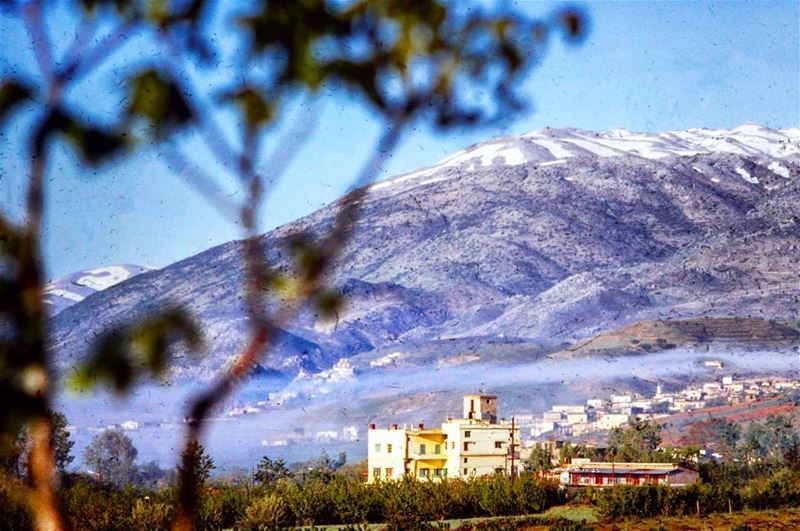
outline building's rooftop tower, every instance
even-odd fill
[[[463,415],[465,419],[470,419],[487,421],[490,423],[497,423],[497,397],[489,395],[476,395],[465,395],[463,399]]]

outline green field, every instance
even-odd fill
[[[587,529],[617,531],[659,531],[664,530],[687,531],[700,530],[705,531],[728,530],[749,531],[764,530],[787,531],[800,529],[800,509],[737,512],[730,514],[716,514],[699,517],[667,517],[615,522],[599,522],[592,508],[585,506],[558,506],[540,514],[512,517],[454,519],[430,523],[429,529],[468,530],[486,530],[514,529],[522,531],[541,531],[555,529],[569,529],[568,522],[583,522]],[[378,530],[385,529],[385,524],[364,524],[358,527],[337,526],[320,526],[313,529],[332,531],[352,529],[363,530]],[[307,527],[298,529],[311,530]]]

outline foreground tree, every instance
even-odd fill
[[[553,453],[550,448],[537,445],[532,448],[531,454],[525,464],[525,470],[532,472],[540,472],[547,471],[553,468]]]
[[[135,462],[138,452],[130,438],[121,431],[109,429],[102,432],[94,437],[91,443],[84,451],[84,462],[91,472],[95,474],[100,481],[119,487],[134,481],[137,470]]]
[[[750,422],[744,431],[739,452],[741,459],[747,463],[781,463],[785,461],[797,461],[800,454],[800,430],[793,423],[791,418],[782,414],[770,414],[761,422]]]
[[[214,461],[207,453],[202,445],[196,441],[191,441],[184,449],[176,471],[179,482],[186,482],[186,477],[190,475],[195,478],[196,486],[199,491],[209,478],[212,470],[216,468]]]
[[[53,425],[48,415],[53,389],[46,314],[41,295],[46,273],[41,251],[42,225],[52,149],[62,143],[74,152],[83,166],[90,167],[133,154],[136,148],[156,148],[173,163],[174,171],[243,231],[244,303],[250,331],[238,357],[193,404],[187,414],[186,448],[203,437],[209,415],[263,355],[277,331],[310,304],[325,314],[335,314],[338,299],[325,283],[359,211],[365,185],[375,176],[409,125],[420,120],[441,129],[498,123],[524,107],[515,89],[536,60],[551,30],[560,29],[571,40],[583,36],[582,17],[572,10],[559,11],[546,20],[532,20],[503,5],[493,10],[434,0],[256,2],[244,8],[239,4],[196,0],[170,2],[83,0],[74,12],[74,32],[59,18],[59,35],[75,35],[74,42],[55,45],[48,28],[49,1],[4,1],[4,17],[23,21],[29,32],[39,72],[28,78],[13,64],[0,84],[0,126],[7,130],[28,127],[26,193],[24,222],[18,226],[3,212],[0,220],[0,402],[13,405],[0,410],[0,444],[8,448],[21,425],[27,425],[31,439],[29,503],[40,529],[63,529],[64,522],[55,499]],[[290,252],[297,263],[289,278],[270,270],[256,236],[268,183],[276,182],[308,134],[314,113],[301,113],[299,132],[275,145],[294,147],[266,158],[261,151],[270,129],[286,111],[312,105],[325,93],[335,88],[347,92],[384,120],[384,130],[328,232],[314,240],[298,237]],[[119,323],[98,340],[86,365],[76,372],[75,383],[85,386],[101,382],[122,393],[143,377],[161,374],[169,367],[168,346],[181,339],[193,353],[203,339],[190,317],[182,308],[163,308],[134,322]],[[188,130],[241,185],[244,198],[239,204],[213,194],[215,180],[186,154],[192,135],[179,136]],[[114,62],[107,96],[120,104],[110,114],[98,112],[86,88],[99,80],[100,65],[131,43],[139,44],[136,65]],[[196,526],[198,472],[187,461],[181,481],[176,529]],[[219,123],[222,116],[236,116],[233,135]],[[224,33],[240,44],[232,50],[215,40]],[[28,119],[14,124],[10,111],[26,110]],[[218,76],[220,63],[233,68]]]
[[[71,452],[74,444],[67,429],[67,420],[64,414],[51,409],[48,414],[52,427],[50,444],[53,450],[54,460],[57,472],[63,475],[67,467],[75,459]],[[0,467],[7,472],[20,477],[27,476],[27,462],[30,454],[31,442],[26,428],[22,426],[14,442],[0,460]]]
[[[711,438],[717,450],[727,462],[733,460],[737,451],[737,446],[742,434],[742,429],[740,425],[720,418],[716,418],[711,421],[710,426]]]
[[[648,421],[643,421],[636,419],[632,419],[627,426],[613,428],[610,433],[608,451],[615,460],[631,462],[645,462],[663,460],[671,460],[671,454],[663,454],[657,451],[662,441],[658,424]]]
[[[256,468],[253,478],[255,481],[267,486],[281,479],[291,477],[291,473],[283,459],[272,460],[267,456],[263,456]]]

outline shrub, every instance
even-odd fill
[[[381,485],[383,508],[383,518],[388,524],[390,529],[408,529],[419,528],[426,519],[421,515],[422,505],[418,489],[419,483],[412,479],[405,478],[399,481],[386,483]]]
[[[310,479],[301,484],[291,483],[282,483],[276,491],[284,496],[298,525],[315,525],[331,523],[335,523],[335,510],[328,496],[327,486],[321,479]]]
[[[329,502],[335,519],[337,523],[352,524],[366,522],[371,509],[370,498],[367,491],[368,487],[360,481],[355,481],[340,477],[335,477],[327,486]]]
[[[513,485],[513,490],[516,503],[515,504],[517,511],[522,514],[542,512],[555,505],[566,502],[566,497],[560,492],[558,484],[556,482],[539,478],[532,474],[522,474]]]
[[[511,481],[504,476],[497,475],[489,479],[485,480],[479,479],[472,482],[475,487],[479,505],[484,513],[491,516],[495,516],[517,514],[516,505]]]
[[[749,481],[744,488],[742,493],[745,505],[753,509],[761,509],[780,508],[790,506],[800,506],[800,471],[795,471],[787,467],[767,476]]]
[[[5,473],[0,472],[0,531],[11,531],[21,529],[32,529],[32,523],[28,509],[23,498],[18,494],[22,492],[23,487],[22,482],[17,478]]]
[[[156,530],[169,529],[171,520],[174,516],[174,508],[171,504],[143,499],[138,499],[134,503],[131,515],[132,523],[135,529]]]
[[[68,487],[62,490],[62,499],[66,514],[72,528],[84,531],[103,531],[113,529],[129,529],[134,528],[132,522],[132,510],[135,500],[143,497],[144,492],[129,486],[122,490],[96,485],[91,479],[81,478]]]
[[[216,488],[207,489],[201,499],[199,511],[200,528],[210,530],[232,528],[239,519],[243,516],[251,498],[249,490],[245,488],[233,486],[224,486]]]
[[[632,516],[639,518],[651,517],[666,513],[670,503],[672,494],[669,487],[661,485],[648,485],[640,486],[623,485],[602,490],[598,499],[598,508],[601,516],[606,519],[613,520]]]
[[[248,531],[264,531],[287,528],[291,524],[291,514],[286,500],[280,495],[274,492],[272,492],[256,498],[246,509],[243,517],[239,520],[237,528]]]

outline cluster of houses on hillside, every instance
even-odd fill
[[[588,433],[605,431],[627,424],[633,417],[644,420],[655,419],[673,414],[714,406],[735,404],[774,396],[787,389],[800,389],[800,381],[781,377],[737,379],[732,376],[724,376],[720,380],[690,386],[676,392],[664,392],[661,385],[657,385],[655,394],[649,398],[634,394],[613,394],[607,399],[593,398],[580,405],[555,405],[538,417],[527,415],[518,417],[519,423],[531,438],[530,443],[554,437],[580,437]],[[711,361],[705,363],[716,364],[720,362]]]
[[[384,429],[370,423],[368,431],[368,482],[396,480],[406,477],[428,480],[483,477],[501,473],[513,477],[524,469],[524,462],[535,446],[545,440],[552,444],[554,436],[578,436],[594,431],[598,432],[626,425],[632,418],[654,419],[673,414],[716,405],[727,405],[768,398],[789,389],[800,389],[800,381],[781,377],[737,379],[732,376],[724,376],[719,380],[691,386],[674,392],[665,392],[659,384],[654,395],[647,398],[634,394],[621,394],[587,400],[585,404],[575,405],[563,404],[554,406],[539,417],[524,415],[513,417],[511,421],[499,420],[497,396],[479,394],[463,396],[463,418],[449,418],[439,426],[427,427],[422,424],[412,427],[393,424]],[[653,483],[674,486],[686,485],[697,480],[697,473],[677,464],[591,462],[586,459],[574,459],[569,464],[550,472],[566,486],[592,485],[599,486]]]

